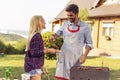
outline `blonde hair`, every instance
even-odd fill
[[[45,23],[43,17],[41,16],[35,15],[37,16],[33,16],[30,22],[30,26],[28,34],[28,39],[27,40],[26,47],[25,51],[28,51],[30,47],[30,42],[33,36],[37,33],[41,33],[42,30],[45,25],[44,26]]]

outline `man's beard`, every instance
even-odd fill
[[[75,18],[70,18],[68,19],[71,23],[75,22]]]

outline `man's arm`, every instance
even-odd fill
[[[86,59],[88,54],[89,54],[90,50],[93,49],[92,40],[91,31],[88,25],[86,25],[85,34],[84,35],[86,47],[85,46],[85,51],[81,57],[80,58],[80,62],[81,64],[85,62]]]
[[[86,46],[85,52],[83,54],[80,58],[80,63],[83,64],[86,60],[88,54],[91,49],[91,47],[90,46]]]

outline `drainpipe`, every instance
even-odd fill
[[[60,19],[59,22],[60,26],[62,26],[62,19]]]
[[[52,32],[54,32],[54,23],[52,23]]]
[[[97,46],[96,46],[98,49],[99,45],[99,36],[100,24],[100,18],[98,18],[98,27],[97,38]]]

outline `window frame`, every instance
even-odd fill
[[[114,36],[114,28],[115,22],[113,20],[112,22],[110,21],[108,22],[103,22],[102,35],[103,36],[112,36],[110,37]]]

